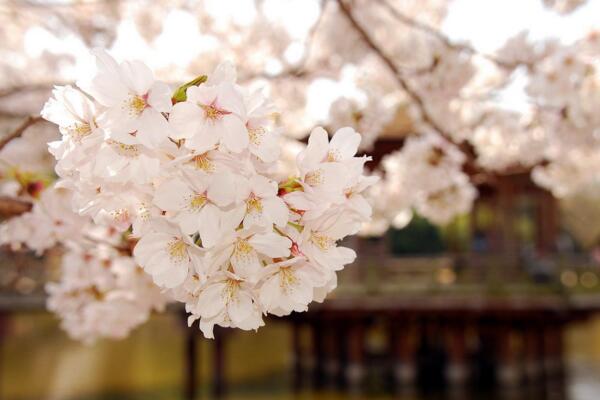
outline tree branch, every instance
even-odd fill
[[[456,43],[452,41],[445,35],[437,29],[429,25],[410,17],[398,10],[386,0],[379,0],[379,3],[398,21],[410,27],[428,34],[434,37],[442,43],[447,48],[457,51],[463,51],[473,55],[477,55],[490,61],[503,68],[510,69],[515,69],[520,63],[515,64],[504,61],[491,54],[481,53],[471,46],[464,43]]]
[[[29,116],[16,128],[10,133],[6,135],[0,139],[0,151],[11,141],[19,137],[30,127],[44,120],[39,116]]]
[[[398,83],[419,109],[421,113],[421,118],[424,123],[437,132],[447,140],[454,142],[450,133],[437,123],[428,110],[423,100],[420,96],[409,84],[402,73],[389,56],[387,56],[355,18],[352,13],[350,7],[346,4],[344,0],[337,0],[342,14],[347,18],[350,23],[370,49],[375,53],[394,75]]]

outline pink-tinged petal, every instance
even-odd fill
[[[328,156],[331,161],[338,161],[347,159],[353,157],[356,153],[361,140],[361,135],[359,134],[353,129],[349,127],[345,127],[338,130],[332,138],[329,146],[330,152]]]
[[[147,102],[150,106],[160,112],[170,112],[173,106],[171,99],[171,90],[168,85],[162,82],[155,82],[150,89],[148,93],[148,97]]]
[[[227,172],[215,173],[208,189],[207,195],[210,200],[221,207],[225,207],[232,203],[235,199],[237,189],[235,185],[236,181],[234,174]]]
[[[228,61],[224,61],[218,65],[212,73],[208,76],[207,85],[216,85],[227,82],[228,83],[234,83],[237,79],[237,72],[235,67],[232,63]]]
[[[199,216],[198,225],[197,227],[199,232],[203,248],[209,248],[214,246],[219,238],[219,230],[221,215],[221,211],[215,206],[211,204],[206,204],[200,212]]]
[[[253,310],[252,298],[250,294],[242,290],[238,290],[236,296],[228,302],[227,307],[228,313],[231,320],[236,326],[245,321],[252,314]]]
[[[297,191],[285,195],[283,200],[295,209],[300,210],[308,210],[316,206],[307,193],[299,191]]]
[[[218,91],[217,87],[213,86],[208,86],[204,84],[202,85],[189,87],[186,92],[187,98],[186,102],[191,103],[197,105],[209,105],[214,103],[217,99],[218,95]]]
[[[242,95],[235,87],[232,83],[224,83],[217,86],[218,90],[218,107],[232,113],[241,118],[246,118],[246,114],[244,105]]]
[[[125,61],[120,64],[121,77],[124,84],[134,93],[141,96],[147,94],[154,82],[153,74],[149,67],[139,61]]]
[[[329,261],[331,262],[330,267],[336,270],[341,270],[346,265],[352,263],[356,259],[356,255],[355,251],[349,248],[345,247],[337,247],[330,250],[329,253]]]
[[[99,74],[91,80],[91,82],[81,89],[84,90],[97,100],[101,104],[108,107],[120,107],[129,94],[127,87],[122,83],[118,76],[105,74]]]
[[[115,59],[106,51],[100,48],[94,48],[91,52],[95,58],[96,66],[98,73],[108,73],[118,75],[119,71],[119,66]]]
[[[187,276],[188,274],[188,263],[183,263],[181,264],[173,265],[171,269],[163,273],[159,274],[153,276],[154,282],[158,285],[167,288],[173,288],[182,284]]]
[[[137,243],[133,251],[133,254],[137,263],[141,265],[145,265],[148,261],[154,257],[157,252],[161,251],[164,246],[164,243],[168,242],[169,236],[164,234],[156,233],[151,233],[142,237]]]
[[[251,177],[250,183],[251,191],[258,197],[263,198],[268,197],[272,197],[276,195],[278,191],[278,186],[276,182],[269,179],[261,175],[255,175]]]
[[[196,309],[203,319],[209,319],[214,317],[221,313],[225,307],[224,297],[225,284],[221,282],[207,286],[203,291],[201,291],[197,302]]]
[[[261,266],[258,255],[255,251],[251,249],[248,251],[240,251],[237,246],[241,246],[236,243],[236,249],[233,253],[230,259],[232,265],[234,269],[235,274],[243,278],[248,279],[257,279]],[[243,247],[244,249],[247,247]]]
[[[289,210],[285,203],[281,198],[277,197],[271,197],[273,198],[264,199],[263,202],[264,212],[269,216],[271,220],[276,226],[280,227],[284,227],[287,223],[289,219]]]
[[[235,230],[239,226],[243,219],[246,211],[246,207],[244,203],[226,212],[222,212],[221,217],[221,223],[220,234],[227,234]]]
[[[187,139],[199,133],[203,125],[203,112],[200,107],[188,102],[183,102],[175,104],[169,117],[169,123],[171,126],[171,137],[176,140],[183,139]]]
[[[249,229],[255,226],[266,227],[271,224],[270,222],[262,211],[254,211],[254,210],[246,214],[243,221],[243,226],[245,229]]]
[[[292,243],[290,239],[273,232],[253,235],[249,240],[253,248],[254,248],[260,253],[273,258],[289,256]]]
[[[158,207],[165,211],[179,211],[183,209],[187,206],[187,198],[193,195],[193,193],[185,182],[177,179],[167,181],[156,189],[153,201]]]
[[[272,162],[276,161],[279,157],[280,153],[280,149],[278,141],[276,136],[271,132],[267,132],[262,135],[257,143],[253,142],[253,140],[250,140],[250,151],[264,162]]]
[[[264,281],[264,282],[260,289],[259,294],[259,299],[262,306],[267,310],[277,306],[278,299],[282,295],[279,274],[276,273]]]
[[[179,226],[181,230],[184,234],[189,235],[193,234],[198,231],[198,227],[200,223],[199,221],[200,217],[199,217],[198,213],[188,211],[180,212],[174,220]]]
[[[240,118],[234,115],[227,115],[222,118],[220,125],[222,132],[221,142],[231,151],[235,153],[239,153],[248,147],[249,141],[248,133],[244,124]]]
[[[348,205],[351,209],[358,213],[361,217],[366,219],[371,217],[372,212],[372,208],[368,201],[361,195],[354,195],[350,197]]]
[[[308,144],[305,150],[302,151],[298,156],[297,163],[302,173],[305,173],[315,168],[326,159],[329,144],[328,141],[328,134],[323,128],[319,127],[313,129],[309,137]]]
[[[214,339],[214,325],[218,322],[217,318],[213,319],[208,319],[202,318],[199,323],[199,327],[205,338],[210,339]]]
[[[197,153],[200,154],[204,153],[215,148],[219,140],[218,129],[215,129],[213,133],[210,125],[206,124],[201,127],[199,132],[195,133],[195,134],[186,140],[185,145],[186,148],[193,150]]]
[[[170,135],[170,126],[165,118],[157,111],[151,108],[146,108],[138,120],[137,125],[137,132],[136,137],[139,141],[142,144],[149,148],[156,148],[166,141]]]

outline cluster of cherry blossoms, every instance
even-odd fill
[[[151,312],[163,310],[168,300],[139,267],[123,248],[123,236],[114,229],[94,224],[89,217],[81,216],[71,210],[71,191],[53,187],[42,192],[31,211],[10,219],[0,226],[0,245],[8,244],[15,250],[23,247],[41,254],[59,245],[62,249],[59,279],[46,285],[48,309],[56,313],[61,318],[61,327],[73,338],[90,344],[102,337],[118,339],[127,336],[132,329],[147,321]]]
[[[265,314],[286,315],[293,311],[305,311],[312,300],[321,301],[336,285],[336,272],[355,259],[354,250],[336,245],[339,240],[358,232],[362,223],[369,220],[372,209],[361,194],[378,179],[364,176],[363,169],[368,157],[355,157],[361,138],[352,128],[339,129],[330,140],[323,128],[314,129],[305,148],[298,154],[294,174],[281,180],[280,138],[272,123],[274,110],[260,91],[249,91],[236,84],[236,72],[230,64],[222,64],[208,77],[202,76],[172,93],[164,83],[155,80],[149,68],[137,61],[118,63],[103,51],[96,51],[97,71],[88,79],[80,80],[77,87],[57,87],[42,112],[43,117],[59,126],[63,139],[49,144],[51,153],[56,157],[57,186],[73,192],[72,205],[77,213],[137,241],[133,250],[135,261],[164,293],[185,304],[190,324],[199,318],[203,334],[211,338],[214,325],[250,330],[260,327]],[[74,256],[104,266],[104,256],[86,252]],[[69,288],[53,289],[54,307],[59,309]],[[103,286],[102,282],[84,280],[83,285]],[[131,264],[115,259],[114,264]]]
[[[443,225],[451,222],[454,217],[464,214],[470,211],[477,195],[477,190],[471,183],[468,176],[462,169],[465,158],[464,154],[453,144],[434,134],[412,136],[407,139],[402,149],[385,156],[382,161],[384,178],[369,189],[367,196],[373,207],[373,214],[371,222],[363,227],[362,235],[377,236],[386,232],[390,225],[398,229],[402,228],[410,222],[414,211],[436,224]]]

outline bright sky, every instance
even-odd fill
[[[600,29],[600,0],[590,0],[585,4],[566,16],[562,16],[544,7],[541,0],[454,0],[449,9],[448,15],[443,26],[443,31],[455,40],[469,40],[474,47],[483,52],[491,52],[501,46],[507,38],[515,35],[524,30],[529,30],[532,39],[555,37],[559,38],[562,42],[569,43],[582,36],[592,28]]]

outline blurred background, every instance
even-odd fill
[[[323,304],[313,304],[306,313],[270,319],[257,333],[218,329],[215,340],[205,340],[196,329],[187,329],[183,310],[174,305],[120,341],[102,340],[87,346],[71,339],[59,328],[60,321],[45,309],[44,283],[57,279],[58,252],[40,254],[4,249],[0,257],[0,399],[180,399],[201,398],[255,399],[525,399],[597,400],[600,396],[600,183],[600,1],[582,0],[159,0],[0,0],[0,132],[9,136],[28,116],[37,116],[54,85],[72,84],[92,67],[89,49],[102,46],[118,59],[141,59],[174,88],[198,75],[208,73],[223,59],[235,62],[241,84],[264,88],[278,108],[285,154],[292,158],[312,128],[320,123],[333,130],[350,124],[364,136],[360,152],[374,157],[367,167],[382,178],[369,196],[374,208],[373,223],[345,244],[357,250],[358,259],[339,274],[338,287]],[[39,190],[54,180],[53,162],[44,144],[60,135],[54,126],[38,121],[19,137],[0,149],[0,206],[7,221],[11,215],[4,202],[18,198],[35,198]]]

